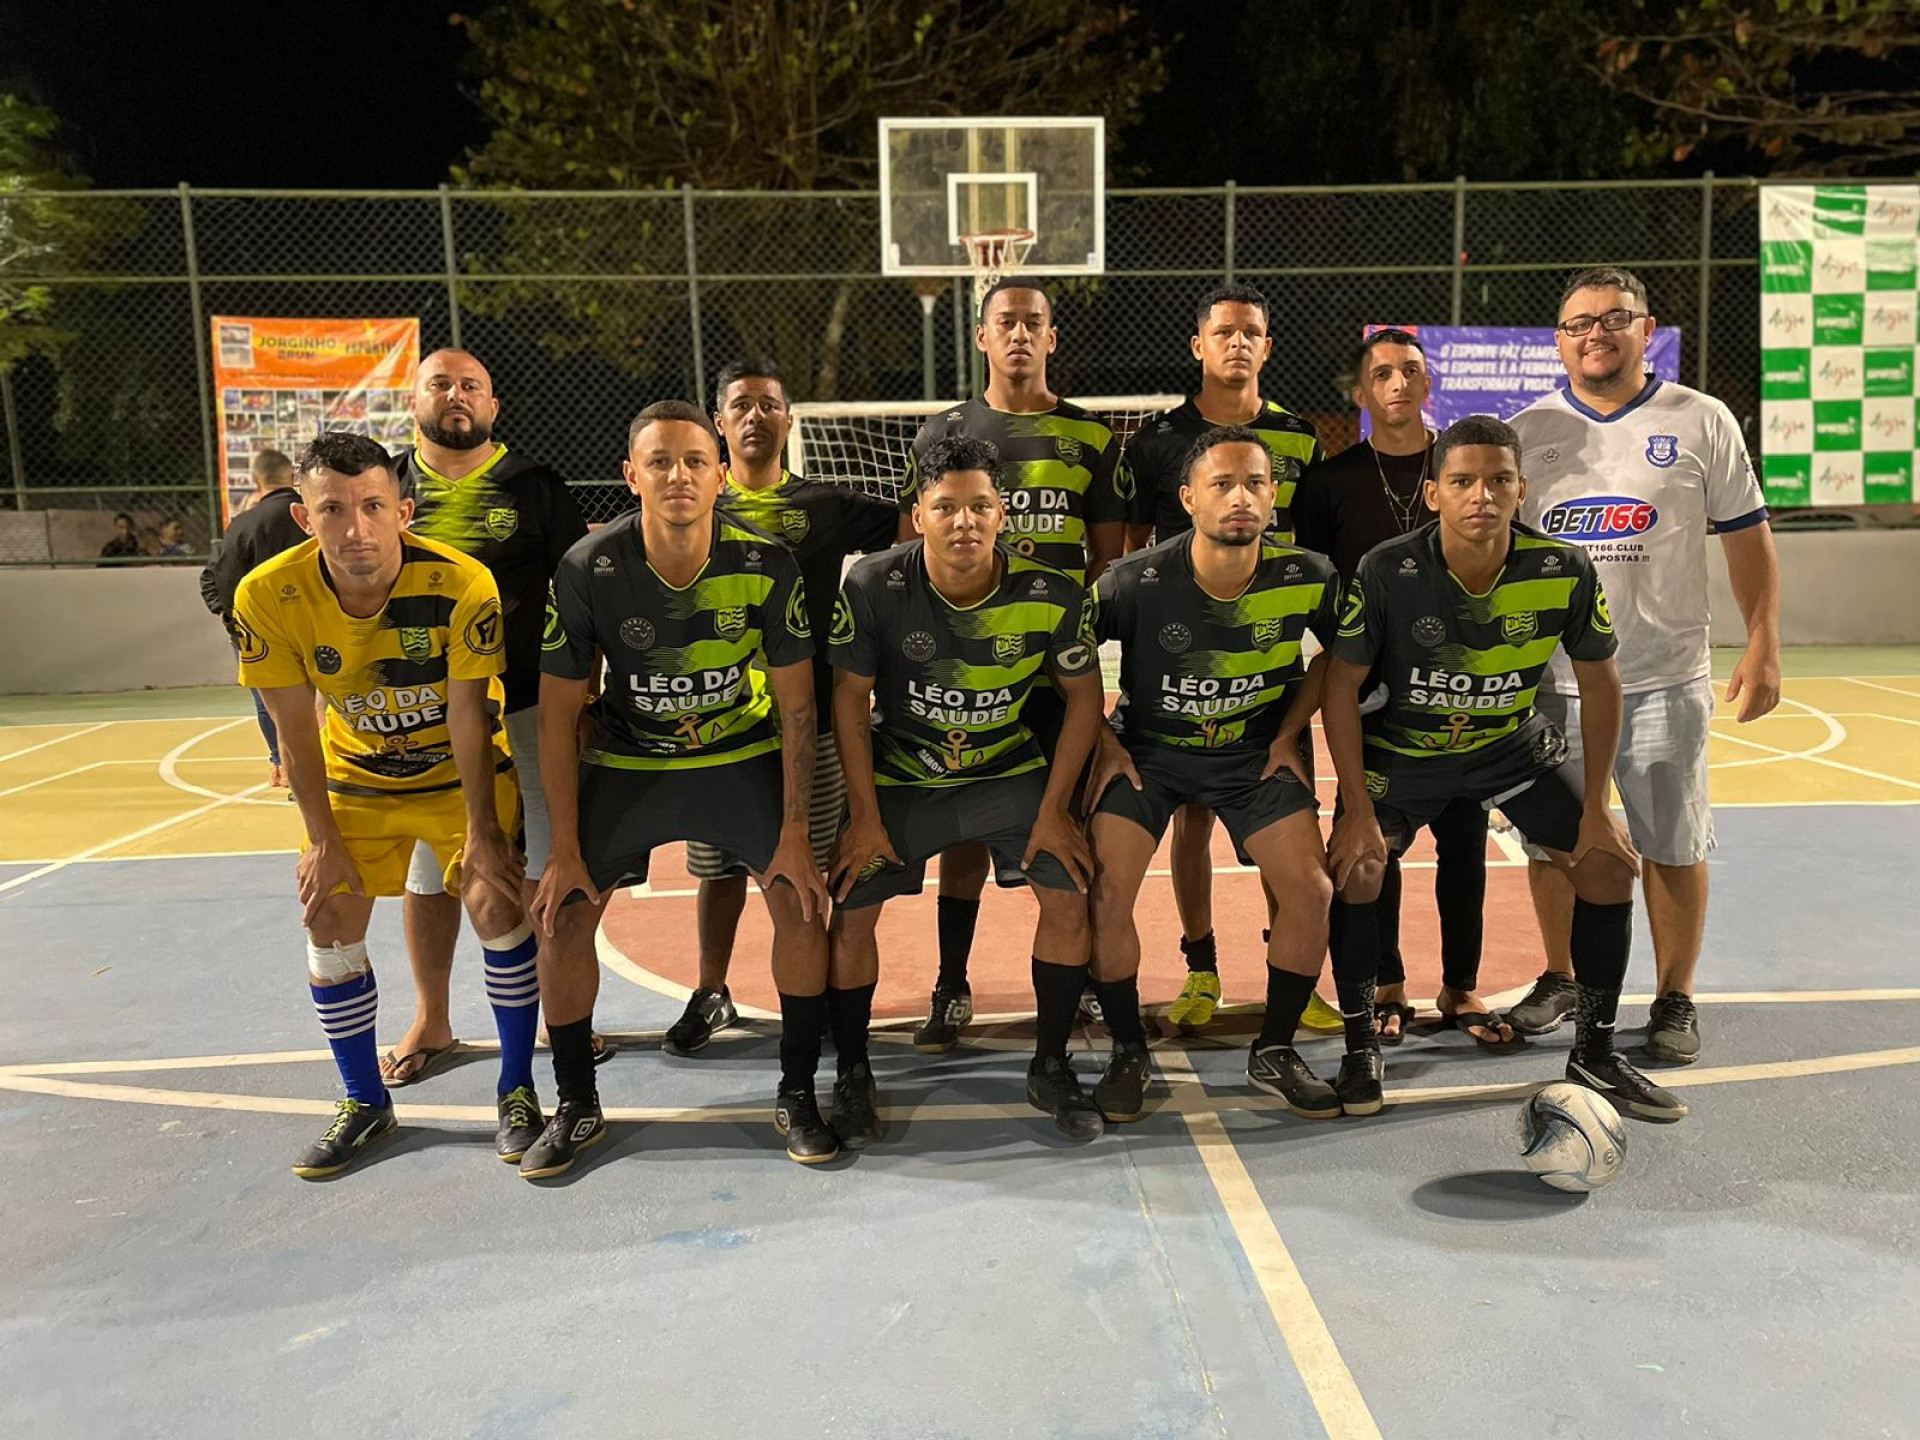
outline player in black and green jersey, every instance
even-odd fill
[[[1073,1139],[1092,1140],[1104,1127],[1065,1057],[1077,1001],[1087,982],[1087,846],[1069,806],[1101,721],[1102,690],[1087,593],[1065,573],[998,545],[1005,513],[995,448],[972,437],[953,437],[925,451],[913,520],[923,538],[856,563],[842,590],[832,623],[830,653],[836,672],[833,728],[847,779],[850,821],[835,856],[828,1008],[842,1075],[835,1091],[834,1125],[850,1147],[878,1138],[873,1080],[866,1062],[867,1031],[879,960],[874,932],[885,899],[920,892],[928,859],[965,843],[988,849],[1002,884],[1030,881],[1041,912],[1031,954],[1038,1043],[1027,1081],[1027,1097]],[[1026,712],[1044,673],[1064,697],[1064,722],[1051,757],[1042,750]]]
[[[1252,429],[1268,452],[1273,490],[1271,528],[1282,541],[1291,541],[1291,502],[1303,470],[1325,456],[1313,425],[1260,393],[1260,374],[1272,351],[1271,310],[1265,295],[1249,285],[1227,285],[1208,292],[1198,302],[1190,349],[1202,368],[1201,390],[1180,406],[1142,427],[1127,444],[1126,459],[1135,485],[1128,516],[1128,550],[1154,540],[1164,542],[1192,528],[1182,497],[1186,462],[1195,443],[1215,426],[1234,425]],[[1220,997],[1211,901],[1213,815],[1203,806],[1189,805],[1175,814],[1169,862],[1189,976],[1168,1014],[1176,1024],[1200,1027],[1209,1022]],[[1333,1019],[1322,1001],[1310,1005],[1308,1021]]]
[[[409,403],[420,443],[397,457],[397,478],[414,505],[413,530],[479,560],[492,572],[502,600],[506,642],[506,730],[521,773],[528,894],[542,872],[551,843],[548,810],[537,767],[540,638],[550,579],[565,552],[588,531],[575,497],[558,474],[493,438],[500,407],[487,366],[467,351],[444,348],[421,359]],[[459,898],[446,893],[432,849],[417,845],[408,877],[403,919],[417,998],[413,1023],[382,1059],[382,1076],[391,1088],[416,1083],[454,1043],[448,995],[461,914]],[[596,1039],[596,1057],[610,1057],[613,1048]]]
[[[598,971],[593,935],[614,886],[646,879],[652,849],[674,841],[700,840],[744,861],[760,881],[773,924],[772,966],[782,1008],[781,1081],[774,1119],[792,1158],[807,1164],[830,1159],[840,1148],[812,1093],[825,1017],[825,890],[808,848],[808,814],[816,736],[809,622],[797,564],[783,546],[714,512],[721,481],[717,436],[698,406],[665,400],[643,408],[630,430],[625,476],[642,509],[579,542],[556,571],[542,659],[541,754],[553,817],[553,853],[532,908],[554,941],[541,977],[560,1103],[547,1129],[521,1162],[530,1178],[563,1173],[579,1148],[603,1134],[589,1035]],[[575,728],[602,655],[608,678],[584,752]]]
[[[1334,570],[1325,557],[1284,544],[1267,532],[1275,490],[1268,454],[1258,434],[1246,426],[1212,428],[1190,448],[1181,498],[1192,528],[1116,563],[1101,578],[1097,592],[1097,634],[1121,644],[1121,697],[1101,741],[1088,788],[1097,876],[1092,898],[1094,978],[1114,1050],[1094,1098],[1108,1120],[1137,1119],[1150,1066],[1136,988],[1141,949],[1133,914],[1144,876],[1169,822],[1182,805],[1203,805],[1222,816],[1242,862],[1257,866],[1277,909],[1267,952],[1267,1015],[1249,1058],[1249,1080],[1284,1097],[1298,1113],[1321,1117],[1340,1113],[1292,1047],[1293,1035],[1322,966],[1330,891],[1305,738],[1325,660],[1316,659],[1311,682],[1301,643],[1309,629],[1325,647],[1333,638],[1340,591]]]
[[[901,540],[913,538],[911,515],[932,445],[958,434],[992,443],[999,457],[1006,514],[1003,544],[1014,553],[1039,559],[1087,585],[1124,549],[1126,512],[1135,490],[1119,441],[1101,420],[1055,395],[1048,382],[1048,358],[1059,344],[1048,296],[1032,278],[1013,276],[998,281],[984,296],[974,342],[986,358],[986,392],[925,422],[911,449],[899,499]],[[927,1021],[913,1039],[924,1053],[950,1049],[972,1012],[967,963],[988,861],[980,847],[966,847],[942,860],[938,909],[940,967]],[[1029,706],[1028,721],[1049,753],[1056,742],[1063,712],[1059,699],[1042,685]]]
[[[1462,796],[1501,809],[1571,882],[1576,892],[1572,955],[1578,994],[1576,1041],[1565,1078],[1593,1088],[1633,1115],[1677,1121],[1687,1107],[1620,1057],[1614,1047],[1615,1014],[1631,946],[1633,883],[1639,859],[1608,806],[1610,766],[1622,719],[1622,691],[1612,656],[1617,645],[1600,584],[1585,550],[1514,522],[1525,491],[1519,442],[1511,427],[1488,416],[1472,416],[1451,425],[1436,441],[1426,500],[1440,518],[1367,553],[1350,585],[1328,673],[1323,722],[1341,788],[1329,855],[1337,892],[1331,923],[1332,958],[1348,1049],[1335,1089],[1348,1113],[1372,1113],[1380,1107],[1382,1067],[1372,1021],[1380,938],[1374,910],[1387,854],[1405,849],[1416,829]],[[1585,772],[1570,762],[1566,737],[1533,708],[1535,690],[1551,656],[1564,647],[1580,690]],[[1371,674],[1386,691],[1385,703],[1362,719],[1358,695]],[[1491,1016],[1456,1014],[1453,1023],[1491,1025]]]
[[[791,549],[800,567],[812,632],[826,636],[846,560],[852,555],[891,548],[895,533],[895,511],[885,501],[789,473],[783,462],[792,417],[780,372],[771,361],[761,358],[725,366],[717,379],[714,420],[726,444],[727,460],[719,507],[721,513],[779,539]],[[663,1049],[682,1058],[700,1053],[715,1032],[737,1018],[726,982],[737,928],[746,899],[745,862],[697,841],[687,851],[688,872],[699,881],[696,909],[699,938],[698,980],[681,1017],[666,1032]],[[830,735],[832,674],[824,643],[816,643],[814,659],[816,722],[822,732],[816,747],[810,818],[811,845],[817,865],[824,871],[845,814],[845,783]]]

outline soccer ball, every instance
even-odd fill
[[[1516,1120],[1522,1160],[1548,1185],[1564,1191],[1585,1192],[1611,1185],[1624,1167],[1627,1145],[1619,1114],[1606,1098],[1587,1088],[1565,1081],[1547,1085],[1524,1102]]]

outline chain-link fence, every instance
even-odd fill
[[[781,364],[794,400],[916,399],[961,395],[969,384],[970,339],[959,280],[925,310],[910,283],[878,275],[878,197],[873,193],[245,192],[180,190],[0,195],[0,238],[9,235],[9,207],[57,207],[57,240],[0,252],[0,418],[12,507],[0,506],[0,564],[93,563],[124,512],[149,556],[166,541],[204,556],[217,527],[219,481],[207,339],[209,316],[419,317],[424,347],[460,344],[487,362],[503,405],[497,433],[578,483],[595,520],[626,506],[618,468],[626,424],[639,405],[668,396],[706,395],[712,376],[732,358],[765,353]],[[1225,277],[1256,283],[1272,299],[1275,346],[1262,389],[1312,419],[1335,448],[1356,434],[1345,373],[1363,323],[1550,324],[1564,277],[1585,264],[1625,263],[1649,280],[1655,312],[1684,331],[1682,378],[1726,400],[1758,449],[1757,182],[1707,179],[1681,182],[1109,191],[1106,274],[1055,286],[1061,344],[1050,374],[1062,393],[1141,394],[1192,390],[1198,377],[1187,347],[1197,294]]]

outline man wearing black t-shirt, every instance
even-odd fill
[[[1291,538],[1290,510],[1303,472],[1324,458],[1321,442],[1312,424],[1260,393],[1260,374],[1272,350],[1269,302],[1259,289],[1230,284],[1207,293],[1198,303],[1190,349],[1203,368],[1200,391],[1180,406],[1142,427],[1127,444],[1127,462],[1134,478],[1134,499],[1129,510],[1129,551],[1152,540],[1163,543],[1194,528],[1181,496],[1186,464],[1195,442],[1217,426],[1244,426],[1255,433],[1268,453],[1272,490],[1269,529],[1283,542]],[[1213,814],[1202,805],[1184,805],[1175,813],[1169,859],[1175,899],[1183,930],[1181,946],[1190,973],[1168,1012],[1175,1024],[1197,1028],[1209,1022],[1221,996],[1211,909]],[[1315,996],[1306,1017],[1310,1029],[1338,1025],[1337,1017]]]
[[[718,375],[714,418],[728,451],[718,511],[789,545],[799,565],[813,634],[827,635],[846,560],[852,555],[888,549],[894,542],[896,519],[892,505],[841,486],[806,480],[787,471],[783,462],[792,419],[782,378],[771,360],[759,359],[731,364]],[[682,1015],[665,1033],[663,1049],[682,1058],[698,1054],[717,1031],[738,1018],[726,983],[739,920],[746,904],[746,862],[695,840],[687,846],[687,870],[699,883],[696,909],[699,940],[698,980]],[[813,658],[819,742],[815,753],[809,836],[817,866],[825,871],[846,812],[846,786],[831,735],[832,672],[824,643],[817,643]]]
[[[549,848],[548,808],[537,765],[540,644],[550,578],[565,552],[588,532],[585,520],[570,490],[558,474],[493,437],[500,407],[487,366],[467,351],[445,348],[422,358],[409,405],[420,435],[419,445],[396,456],[400,492],[414,501],[413,531],[470,555],[492,571],[500,596],[505,626],[505,727],[521,775],[526,879],[530,888],[541,876]],[[460,898],[447,892],[432,850],[419,844],[410,867],[403,914],[416,991],[415,1020],[381,1061],[383,1080],[391,1088],[417,1083],[455,1043],[449,1015],[449,988],[461,914]],[[597,1043],[599,1059],[612,1052]]]
[[[1351,581],[1363,556],[1375,546],[1410,532],[1431,518],[1422,489],[1430,474],[1434,438],[1422,414],[1431,388],[1422,344],[1412,332],[1385,328],[1367,337],[1356,354],[1353,399],[1369,416],[1370,437],[1311,469],[1303,478],[1295,499],[1296,538],[1302,546],[1329,556],[1345,581]],[[1435,891],[1440,920],[1443,989],[1436,1003],[1444,1017],[1454,1017],[1483,1048],[1496,1049],[1513,1043],[1512,1027],[1492,1016],[1476,992],[1482,947],[1487,811],[1470,800],[1457,800],[1430,821],[1437,852]],[[1412,1012],[1406,1003],[1404,964],[1399,945],[1401,877],[1399,856],[1389,859],[1378,905],[1382,952],[1374,1019],[1381,1045],[1399,1045]]]

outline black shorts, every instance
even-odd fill
[[[881,818],[901,866],[883,865],[859,878],[840,907],[850,909],[874,906],[897,896],[919,894],[923,888],[928,859],[957,845],[972,842],[984,843],[991,853],[996,883],[1009,887],[1029,881],[1045,888],[1071,890],[1078,888],[1057,857],[1042,851],[1028,870],[1019,869],[1047,784],[1047,770],[1040,769],[1013,776],[945,786],[877,786]]]
[[[646,880],[653,848],[677,841],[699,841],[742,859],[753,874],[763,874],[772,859],[782,828],[784,785],[781,754],[777,751],[737,761],[695,768],[635,770],[596,765],[581,766],[578,829],[582,855],[595,888],[601,890]]]
[[[1457,757],[1438,752],[1432,758],[1415,758],[1367,770],[1367,784],[1389,852],[1396,856],[1408,848],[1418,830],[1434,820],[1455,800],[1470,799],[1489,809],[1497,805],[1532,844],[1566,853],[1575,849],[1583,808],[1584,775],[1570,760],[1567,742],[1556,726],[1537,714],[1530,716],[1513,736]],[[1371,767],[1380,760],[1376,751],[1367,755]]]
[[[1124,817],[1150,832],[1157,846],[1175,810],[1186,804],[1203,805],[1221,817],[1242,864],[1254,864],[1245,847],[1249,839],[1268,827],[1296,813],[1317,811],[1317,797],[1289,770],[1283,768],[1267,779],[1260,778],[1268,760],[1265,748],[1225,750],[1189,748],[1143,740],[1127,747],[1144,788],[1136,790],[1124,778],[1114,781],[1093,806],[1095,812]]]

